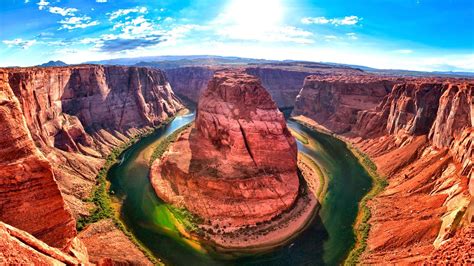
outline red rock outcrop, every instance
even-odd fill
[[[150,130],[172,116],[183,107],[178,99],[174,95],[169,84],[161,71],[144,68],[131,67],[80,65],[67,67],[31,68],[13,68],[1,69],[0,94],[1,107],[0,112],[0,180],[0,219],[5,222],[28,232],[55,247],[65,248],[75,241],[76,232],[74,220],[64,203],[62,195],[75,216],[88,215],[93,203],[83,201],[89,197],[96,182],[97,173],[104,163],[104,159],[112,149],[121,145],[138,134]]]
[[[303,87],[296,99],[295,106],[292,115],[303,115],[316,121],[330,130],[339,133],[349,132],[356,121],[358,112],[362,110],[368,110],[377,106],[390,91],[396,80],[392,78],[386,78],[368,75],[364,76],[354,76],[342,75],[322,76],[312,75],[305,79]]]
[[[29,232],[49,245],[66,250],[76,234],[75,222],[64,202],[55,179],[51,165],[36,147],[30,135],[19,103],[9,85],[6,73],[0,72],[0,178],[0,220],[13,226]]]
[[[112,220],[106,219],[93,224],[84,229],[79,236],[79,238],[88,248],[90,262],[100,265],[153,265],[145,256],[128,238],[123,232],[116,228]]]
[[[5,265],[84,265],[88,264],[88,260],[87,253],[80,250],[80,243],[74,243],[79,245],[74,247],[79,249],[71,252],[68,254],[61,250],[49,246],[28,233],[13,227],[0,221],[0,264]]]
[[[264,87],[267,88],[273,99],[276,103],[279,108],[284,108],[293,107],[295,102],[296,97],[301,89],[302,88],[305,77],[309,75],[311,72],[302,71],[281,69],[275,68],[256,67],[254,68],[247,68],[246,72],[252,75],[259,77]]]
[[[131,67],[82,65],[69,67],[31,68],[6,69],[9,83],[20,103],[29,130],[36,144],[51,163],[62,193],[75,216],[88,215],[91,205],[81,200],[89,196],[95,183],[95,178],[104,161],[105,156],[114,148],[122,144],[135,135],[160,123],[177,112],[182,106],[173,93],[162,71],[143,68]]]
[[[459,80],[421,79],[399,80],[390,92],[375,107],[376,99],[368,104],[373,109],[361,108],[355,112],[355,120],[349,121],[350,129],[341,136],[369,155],[376,164],[378,172],[389,179],[389,187],[368,203],[372,213],[370,221],[371,227],[367,241],[368,245],[366,253],[362,257],[362,264],[399,263],[412,263],[427,260],[435,249],[443,246],[458,229],[473,222],[473,196],[472,189],[473,177],[472,173],[474,136],[473,131],[473,85],[471,81]],[[341,112],[349,117],[349,112],[340,111],[335,104],[346,96],[342,93],[324,97],[323,91],[314,92],[317,107],[311,106],[315,101],[298,100],[295,107],[296,113],[308,115],[318,123],[337,133],[342,133],[337,123],[343,120],[343,115],[331,120],[331,114]],[[333,85],[329,79],[325,87],[342,86],[336,79]],[[303,89],[298,99],[306,97]],[[370,89],[366,87],[365,92],[372,97]],[[345,92],[348,88],[340,87],[339,91]],[[318,89],[325,89],[317,82]],[[298,109],[315,111],[302,112]]]
[[[208,88],[201,96],[198,107],[196,125],[184,132],[178,140],[173,144],[160,160],[154,161],[151,172],[151,178],[154,189],[161,198],[169,202],[185,207],[192,212],[221,226],[236,227],[250,225],[269,220],[291,207],[298,195],[299,183],[297,172],[297,153],[296,142],[287,129],[284,117],[257,78],[239,71],[219,71],[210,82]]]

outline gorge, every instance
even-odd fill
[[[472,263],[473,207],[474,184],[472,171],[474,110],[473,103],[474,83],[469,79],[393,76],[377,75],[350,68],[306,68],[298,64],[274,65],[225,67],[221,66],[189,67],[162,70],[140,67],[85,65],[61,67],[10,68],[0,69],[0,177],[0,236],[3,240],[1,262],[50,262],[55,260],[70,264],[106,262],[152,264],[152,256],[171,264],[225,264],[231,261],[244,264],[281,262],[302,264],[310,262],[333,265],[343,263],[350,251],[363,246],[359,254],[348,256],[361,264],[441,262]],[[320,195],[306,180],[309,198],[313,197],[318,210],[304,225],[304,233],[292,232],[291,240],[263,253],[252,251],[244,255],[215,248],[239,242],[253,243],[258,237],[234,242],[221,236],[243,227],[252,227],[292,210],[302,185],[297,172],[301,165],[302,154],[307,155],[321,172],[327,192]],[[198,226],[181,207],[213,223],[206,225],[217,232],[202,240],[199,235],[186,236],[178,218]],[[163,153],[163,157],[148,165],[153,153],[174,131],[179,133]],[[178,115],[185,107],[175,93],[198,105],[195,123],[192,114]],[[376,195],[367,194],[373,187],[370,175],[376,171],[384,188]],[[286,123],[278,108],[292,108],[292,119]],[[158,172],[172,189],[163,189],[156,180]],[[266,191],[251,178],[277,189]],[[104,202],[97,192],[102,185],[108,200]],[[137,238],[146,248],[137,246],[132,238]],[[252,92],[240,92],[239,87],[244,87]],[[365,210],[371,214],[368,219],[363,218]],[[244,203],[249,212],[241,212]],[[19,248],[18,242],[29,244]]]

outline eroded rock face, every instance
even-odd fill
[[[349,132],[356,121],[358,112],[362,110],[368,110],[376,107],[391,90],[396,81],[392,78],[387,78],[372,76],[348,76],[344,75],[322,76],[317,76],[313,75],[306,78],[302,89],[296,99],[295,106],[292,115],[303,115],[311,118],[332,131],[339,133]]]
[[[252,75],[259,77],[264,87],[267,88],[273,99],[276,103],[279,108],[286,108],[294,106],[296,97],[301,89],[303,85],[304,80],[306,76],[310,75],[310,72],[300,71],[295,71],[282,69],[272,68],[268,68],[257,67],[253,68],[247,68],[246,72]]]
[[[64,202],[55,179],[51,165],[36,147],[27,128],[18,100],[14,95],[7,81],[8,74],[0,72],[0,178],[0,220],[13,226],[26,231],[50,245],[57,248],[66,249],[76,235],[75,222]]]
[[[473,99],[472,80],[412,78],[398,81],[391,91],[371,109],[360,109],[356,114],[356,120],[351,122],[350,130],[341,135],[370,156],[377,166],[378,172],[389,179],[389,185],[383,192],[368,203],[372,214],[370,221],[371,227],[367,242],[367,251],[362,257],[362,264],[399,263],[416,263],[429,259],[435,248],[443,248],[443,244],[453,236],[458,228],[471,224],[473,220],[473,176],[472,172],[473,158]],[[340,112],[332,103],[340,101],[344,94],[323,98],[322,103],[316,106],[309,106],[315,101],[297,101],[297,108],[316,111],[303,113],[309,115],[318,123],[340,133],[328,117],[328,113]],[[341,84],[334,80],[334,84],[327,84],[326,87],[336,86]],[[324,94],[315,92],[316,96],[321,98]],[[341,92],[348,89],[338,88]],[[304,88],[299,97],[303,97]]]
[[[132,137],[147,129],[159,124],[167,118],[174,115],[182,106],[172,91],[162,71],[144,68],[132,67],[83,65],[67,67],[5,69],[9,84],[20,102],[23,115],[34,142],[51,163],[62,193],[75,216],[88,215],[91,205],[81,200],[89,196],[95,183],[95,178],[107,155],[114,148],[122,144]]]
[[[0,219],[5,222],[28,232],[52,246],[64,248],[77,241],[74,216],[88,215],[94,205],[83,200],[89,198],[95,185],[98,171],[102,166],[106,157],[112,150],[139,134],[152,129],[174,114],[183,107],[172,91],[169,84],[161,71],[134,67],[80,65],[64,67],[32,68],[14,68],[0,69],[0,192]],[[95,253],[113,254],[105,247]],[[73,217],[66,206],[72,210]]]
[[[24,231],[20,230],[0,221],[0,264],[5,265],[83,265],[88,264],[87,252],[80,253],[81,244],[76,242],[74,248],[80,248],[69,253],[69,254],[59,249],[51,247]]]
[[[219,225],[234,227],[250,225],[269,220],[292,206],[297,196],[299,185],[296,162],[297,150],[295,140],[288,131],[284,118],[267,92],[256,77],[235,70],[218,72],[210,82],[208,88],[202,95],[199,102],[195,127],[188,129],[170,148],[160,160],[154,162],[151,172],[151,180],[157,194],[164,200],[185,207],[192,212]]]

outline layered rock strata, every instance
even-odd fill
[[[302,67],[290,64],[286,65],[280,65],[246,66],[239,65],[232,67],[231,65],[219,66],[205,66],[183,67],[166,70],[166,75],[175,92],[180,96],[194,103],[197,103],[201,94],[207,87],[208,82],[212,77],[214,72],[225,69],[233,69],[244,68],[246,73],[256,76],[261,80],[262,84],[268,91],[279,108],[290,108],[294,106],[295,99],[303,85],[305,77],[311,74],[323,76],[332,76],[335,74],[362,73],[354,69],[342,69],[334,68],[330,69]]]
[[[452,237],[460,227],[469,226],[473,220],[473,176],[472,172],[473,158],[472,147],[474,142],[473,129],[473,105],[474,85],[469,81],[457,80],[421,79],[398,83],[372,110],[359,110],[355,115],[355,119],[342,136],[370,156],[375,163],[380,174],[388,178],[389,186],[380,194],[368,203],[372,213],[367,252],[362,257],[362,263],[370,264],[389,263],[410,263],[428,260],[436,248],[440,247]],[[332,105],[314,114],[306,113],[320,125],[341,133],[325,113],[333,111]],[[295,109],[311,110],[313,101],[297,101]],[[321,95],[331,93],[329,88],[316,94]],[[309,77],[309,81],[312,87],[311,80],[320,77]],[[315,105],[322,106],[318,99]],[[332,93],[331,97],[340,97]],[[341,101],[341,98],[329,102]]]
[[[356,121],[358,112],[362,110],[368,110],[376,107],[391,90],[397,79],[366,75],[357,76],[345,75],[334,75],[328,76],[312,75],[305,78],[303,87],[296,98],[295,105],[292,115],[294,116],[303,115],[312,119],[323,125],[333,132],[342,133],[350,131]]]
[[[153,163],[151,173],[151,180],[154,188],[159,197],[178,206],[187,208],[191,212],[221,228],[242,227],[268,221],[292,207],[298,195],[299,183],[297,172],[297,150],[296,143],[287,128],[284,117],[256,77],[234,70],[216,73],[199,101],[195,126],[185,131],[161,158]]]
[[[0,221],[0,264],[5,265],[85,265],[89,263],[87,253],[81,243],[76,240],[73,242],[74,249],[68,253],[64,252],[65,251],[50,246],[24,231],[20,230]]]
[[[62,249],[67,249],[76,235],[75,222],[64,202],[54,176],[52,166],[34,144],[28,129],[19,103],[7,81],[8,76],[4,73],[0,73],[0,178],[0,220],[13,226],[29,232],[49,245]]]
[[[159,124],[176,113],[182,106],[172,91],[162,72],[145,68],[130,67],[81,65],[70,67],[5,69],[9,84],[20,102],[23,115],[34,142],[51,163],[62,193],[75,216],[88,215],[91,206],[81,200],[89,196],[95,183],[95,178],[107,155],[115,148],[141,132]]]
[[[150,130],[172,116],[183,107],[172,91],[162,71],[133,67],[80,65],[67,67],[31,68],[14,68],[0,69],[1,78],[0,83],[1,102],[0,129],[2,133],[0,137],[0,172],[1,180],[0,213],[2,221],[24,230],[55,247],[66,248],[73,242],[76,235],[75,222],[66,205],[71,209],[74,216],[88,215],[93,205],[83,200],[90,197],[96,182],[96,177],[107,156],[113,149],[122,145],[139,134]],[[113,250],[107,253],[113,261]],[[116,255],[120,255],[121,251],[115,249]]]

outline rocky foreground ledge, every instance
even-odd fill
[[[302,228],[311,217],[317,203],[313,193],[309,192],[304,181],[298,177],[297,149],[295,140],[288,130],[284,117],[268,93],[257,78],[237,70],[217,72],[201,96],[198,106],[196,124],[182,133],[163,156],[152,164],[151,175],[151,182],[158,196],[164,200],[178,207],[187,209],[199,218],[197,235],[213,242],[223,248],[240,248],[258,246],[273,245],[286,239]]]

